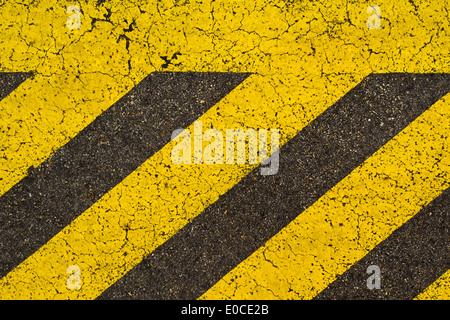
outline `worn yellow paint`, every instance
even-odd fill
[[[449,22],[444,3],[438,0],[419,4],[420,9],[417,13],[408,1],[378,1],[384,19],[380,30],[367,30],[365,23],[368,16],[365,2],[348,5],[343,1],[329,1],[322,3],[293,3],[257,1],[249,3],[238,1],[194,2],[166,1],[150,2],[112,1],[97,7],[94,1],[80,3],[83,13],[81,30],[68,30],[65,25],[68,15],[64,9],[72,2],[42,0],[38,2],[1,1],[0,12],[0,71],[34,71],[37,78],[28,81],[22,88],[0,103],[1,126],[0,195],[23,177],[31,165],[36,166],[71,138],[135,84],[152,71],[161,70],[162,56],[170,57],[176,52],[182,53],[168,69],[184,71],[249,71],[264,74],[293,74],[304,80],[279,88],[285,98],[285,103],[289,103],[289,95],[303,94],[303,90],[316,90],[316,94],[334,95],[337,82],[348,84],[349,80],[342,73],[358,78],[372,71],[447,72],[449,68],[448,27]],[[110,22],[106,21],[107,8],[111,9]],[[126,31],[134,20],[135,24],[132,31]],[[323,81],[323,77],[333,81]]]
[[[405,129],[334,187],[263,246],[232,270],[200,298],[204,299],[311,299],[409,219],[450,186],[450,98],[450,93],[444,101],[440,100]]]
[[[450,270],[445,273],[427,288],[414,299],[416,300],[450,300]]]
[[[136,72],[128,74],[127,61],[123,59],[127,54],[124,43],[117,43],[117,30],[104,23],[101,30],[88,31],[91,22],[85,21],[85,30],[69,30],[66,26],[67,16],[63,1],[40,1],[26,6],[24,2],[16,3],[9,1],[0,6],[0,72],[35,72],[34,78],[28,80],[0,103],[0,196],[25,176],[29,167],[38,165],[69,140],[105,110],[122,95],[127,92],[142,75]]]
[[[448,13],[440,0],[420,4],[417,13],[408,1],[378,1],[384,18],[381,30],[367,30],[367,3],[363,1],[351,5],[344,1],[327,1],[322,3],[270,1],[154,1],[112,1],[97,7],[94,2],[80,3],[83,13],[81,30],[68,31],[65,27],[65,6],[71,2],[43,1],[27,6],[10,1],[0,3],[0,50],[0,71],[34,71],[37,75],[0,103],[0,123],[2,127],[0,166],[0,195],[22,178],[30,165],[37,165],[72,137],[135,84],[152,71],[161,70],[164,62],[161,56],[171,57],[176,52],[180,53],[167,70],[176,71],[218,71],[255,73],[246,82],[201,118],[204,128],[278,128],[281,133],[281,145],[371,72],[450,72]],[[208,165],[174,166],[170,161],[171,143],[159,152],[22,264],[0,281],[0,296],[4,298],[49,299],[54,298],[93,299],[236,183],[250,170],[252,166]],[[65,287],[67,266],[75,264],[81,267],[83,285],[80,291],[70,291]],[[106,7],[111,10],[109,21],[105,21]]]
[[[170,156],[173,146],[178,142],[174,141],[167,145],[84,213],[27,260],[0,281],[0,296],[5,299],[94,298],[166,240],[241,179],[255,165],[174,165]],[[280,143],[284,143],[296,128],[304,126],[320,109],[316,107],[306,108],[293,114],[293,108],[272,102],[274,94],[273,84],[260,75],[252,75],[249,79],[199,119],[203,125],[203,131],[212,126],[222,131],[224,136],[227,128],[284,128]],[[83,283],[82,290],[69,291],[65,286],[67,277],[66,270],[68,266],[76,264],[81,268]],[[274,113],[274,104],[279,115],[284,115],[277,120],[266,115]],[[249,101],[242,107],[241,100]],[[193,125],[188,128],[193,135]],[[218,112],[222,117],[218,119]]]

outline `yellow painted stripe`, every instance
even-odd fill
[[[247,174],[256,165],[173,165],[171,158],[171,151],[176,142],[171,142],[118,185],[44,246],[0,281],[0,296],[5,299],[92,299],[96,297],[160,245]],[[312,107],[294,111],[292,106],[282,105],[280,101],[273,100],[273,80],[268,81],[268,77],[253,75],[200,118],[204,131],[211,127],[221,130],[224,136],[227,128],[281,128],[280,144],[284,144],[296,131],[296,128],[302,128],[326,106],[323,100],[329,98],[304,95],[303,99],[317,99]],[[67,276],[66,271],[69,265],[80,266],[83,284],[81,290],[67,290],[66,285]],[[275,109],[281,117],[277,121],[266,115],[275,113]],[[247,102],[245,106],[241,104],[242,99]],[[187,129],[193,133],[193,125]],[[223,116],[217,119],[218,112]],[[349,90],[343,87],[344,92]]]
[[[416,300],[450,300],[450,270],[445,273],[427,288],[414,299]]]
[[[396,24],[376,31],[366,29],[367,4],[362,2],[349,7],[339,0],[322,3],[295,3],[288,6],[282,0],[269,3],[259,0],[253,2],[229,1],[182,3],[175,1],[160,1],[151,3],[113,2],[111,22],[97,21],[91,30],[91,17],[104,20],[105,8],[81,3],[84,14],[82,30],[68,32],[60,21],[61,17],[44,8],[63,8],[54,0],[31,6],[27,17],[19,14],[25,6],[11,2],[1,9],[4,24],[13,26],[0,36],[0,47],[5,53],[0,59],[1,69],[19,71],[36,68],[38,75],[56,82],[51,92],[41,83],[30,97],[27,91],[18,94],[14,102],[20,102],[26,93],[30,100],[22,109],[27,110],[36,103],[40,112],[48,105],[57,111],[67,105],[69,118],[60,124],[53,120],[53,131],[30,135],[24,128],[10,133],[2,145],[7,147],[8,158],[16,160],[1,165],[0,172],[4,177],[0,194],[24,175],[27,167],[38,163],[71,137],[135,83],[164,63],[160,56],[171,57],[176,51],[181,53],[168,70],[183,71],[223,71],[256,73],[243,86],[201,118],[204,128],[211,126],[222,130],[236,128],[278,128],[281,132],[281,145],[371,72],[450,72],[448,49],[449,34],[439,31],[441,27],[448,29],[448,22],[436,25],[446,17],[439,0],[422,5],[419,13],[403,12],[412,5],[407,1],[379,1],[386,17]],[[0,297],[5,298],[94,298],[227,190],[250,170],[250,166],[174,166],[170,161],[170,151],[173,144],[169,144],[21,265],[0,281]],[[0,115],[11,114],[11,118],[3,121],[2,125],[21,122],[25,127],[38,128],[52,115],[41,116],[16,110],[13,102],[5,103]],[[81,268],[83,285],[81,290],[68,291],[65,285],[67,267],[75,263]],[[22,154],[8,144],[24,140],[31,144]],[[67,90],[71,78],[75,82],[79,73],[80,81],[73,89]],[[55,104],[41,97],[53,97],[54,91],[58,93]],[[27,24],[27,18],[36,15],[33,26]],[[133,31],[125,32],[132,21],[136,21]],[[49,47],[40,37],[49,40],[54,47]],[[129,38],[129,48],[125,47],[124,35]],[[46,28],[49,21],[60,27]],[[12,37],[20,30],[22,37]],[[98,90],[91,90],[91,86],[98,85]],[[349,16],[353,23],[345,22]]]
[[[167,69],[179,71],[219,71],[254,72],[262,75],[275,74],[289,74],[299,76],[302,81],[275,83],[276,90],[273,99],[282,99],[286,105],[296,100],[290,97],[306,90],[315,90],[316,94],[325,94],[335,99],[340,87],[348,85],[348,74],[355,74],[354,82],[371,72],[450,72],[449,25],[444,2],[438,0],[420,3],[418,13],[409,1],[381,0],[377,2],[382,11],[382,30],[367,30],[367,3],[363,1],[352,4],[335,0],[324,3],[286,3],[282,1],[227,1],[181,3],[177,1],[110,1],[103,6],[97,6],[95,1],[79,3],[83,12],[81,30],[69,30],[66,26],[66,6],[74,4],[70,1],[43,0],[38,2],[28,0],[20,2],[7,1],[0,8],[0,71],[35,71],[36,79],[27,81],[15,94],[0,103],[0,123],[2,134],[0,143],[0,195],[25,176],[28,168],[39,164],[70,139],[140,80],[154,70],[160,70],[164,62],[161,56],[171,57],[176,52],[182,53]],[[105,21],[106,7],[111,9],[110,22]],[[134,20],[135,25],[130,32],[130,25]],[[313,101],[302,101],[311,105]]]
[[[399,227],[442,192],[450,186],[450,94],[445,97],[446,102],[440,100],[409,126],[344,179],[263,246],[229,273],[200,298],[205,299],[311,299]]]
[[[103,13],[92,4],[83,4],[84,17],[82,30],[69,30],[66,26],[66,19],[71,15],[66,13],[66,3],[62,1],[51,1],[45,0],[31,3],[7,1],[0,8],[0,72],[32,71],[36,77],[28,80],[0,103],[0,196],[26,175],[29,167],[39,165],[56,150],[66,143],[124,94],[146,75],[156,69],[150,65],[138,72],[124,73],[123,70],[128,70],[127,60],[128,54],[124,44],[117,44],[117,38],[114,34],[115,27],[110,23],[101,23],[102,29],[95,29],[89,32],[91,22],[87,17],[102,17]]]
[[[1,127],[6,132],[0,136],[0,196],[26,175],[29,167],[38,165],[60,147],[66,143],[118,99],[123,94],[127,91],[124,87],[120,87],[113,78],[99,74],[95,75],[82,75],[79,80],[72,76],[54,76],[50,79],[41,75],[36,75],[34,79],[29,79],[7,97],[0,102]],[[104,93],[105,86],[114,87],[113,93]]]

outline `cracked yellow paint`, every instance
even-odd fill
[[[427,288],[414,299],[416,300],[450,300],[450,270],[445,273]]]
[[[69,30],[65,27],[67,16],[65,8],[73,2],[43,0],[38,2],[0,1],[0,71],[32,71],[37,74],[0,103],[1,126],[0,195],[25,176],[29,166],[36,166],[75,135],[128,90],[151,72],[162,69],[165,62],[161,57],[181,53],[163,70],[178,71],[218,71],[255,73],[247,81],[201,118],[205,128],[210,124],[215,128],[279,128],[281,135],[281,145],[371,72],[450,72],[449,25],[448,10],[442,1],[421,2],[417,13],[409,1],[378,1],[383,17],[381,30],[367,30],[367,1],[350,4],[344,1],[308,2],[258,1],[114,1],[98,6],[93,2],[81,2],[82,24],[81,30]],[[175,166],[170,163],[170,143],[17,268],[0,281],[0,296],[5,299],[91,299],[97,296],[242,178],[253,167],[219,165]],[[67,265],[80,265],[83,285],[81,290],[70,291],[65,287]],[[436,190],[432,190],[424,196],[428,200]]]
[[[10,1],[0,2],[0,25],[1,71],[34,71],[37,78],[28,82],[0,104],[3,155],[0,159],[0,195],[23,177],[31,165],[36,166],[71,138],[135,84],[152,71],[160,70],[164,62],[161,57],[181,53],[168,69],[184,71],[209,71],[254,72],[265,75],[276,74],[283,78],[285,73],[299,76],[298,82],[286,86],[286,93],[295,95],[305,90],[315,90],[321,94],[334,95],[334,86],[338,81],[350,85],[348,78],[350,74],[359,79],[371,72],[445,72],[449,70],[448,25],[448,12],[443,1],[420,3],[420,10],[416,14],[408,1],[377,1],[383,12],[382,30],[368,30],[365,25],[367,17],[365,1],[348,6],[342,1],[328,1],[324,3],[293,3],[287,6],[283,1],[265,2],[224,1],[187,3],[176,1],[142,2],[110,1],[110,15],[104,6],[96,6],[94,2],[82,3],[81,8],[83,13],[81,30],[69,30],[66,26],[66,8],[71,2],[45,0],[31,3]],[[135,25],[132,31],[127,31],[134,20]],[[323,77],[333,81],[324,83]]]
[[[86,211],[82,215],[23,263],[0,281],[0,296],[4,298],[21,299],[76,298],[91,299],[97,296],[166,240],[241,179],[255,166],[249,165],[173,165],[171,158],[171,151],[176,142],[171,142]],[[234,90],[224,99],[199,119],[202,123],[205,130],[212,126],[224,134],[227,128],[283,128],[285,135],[280,138],[280,143],[285,143],[295,132],[296,128],[305,126],[309,120],[316,116],[320,109],[316,107],[305,108],[296,118],[292,116],[293,107],[285,106],[278,101],[274,111],[272,101],[275,94],[273,84],[261,76],[252,75],[248,80]],[[67,266],[77,264],[81,268],[83,283],[82,290],[70,291],[65,288]],[[283,116],[275,120],[273,115],[276,111]],[[327,97],[319,97],[318,102],[325,106],[323,100]],[[245,106],[240,105],[243,99],[247,102]],[[193,134],[193,125],[187,129]],[[219,111],[222,118],[216,118]]]
[[[446,102],[440,100],[339,183],[264,245],[224,277],[200,298],[204,299],[310,299],[314,297],[399,227],[450,186],[450,141],[447,137],[450,133],[450,94],[445,97]],[[438,122],[441,129],[435,130]]]
[[[69,30],[66,26],[67,15],[63,1],[41,1],[28,5],[24,2],[17,3],[9,1],[0,5],[0,72],[34,72],[36,77],[28,80],[6,98],[0,101],[0,133],[0,196],[27,174],[28,167],[38,165],[51,155],[57,149],[67,142],[124,94],[144,75],[129,71],[125,58],[128,54],[123,43],[117,44],[117,29],[104,25],[102,30],[88,31],[90,23],[85,22],[85,30]],[[91,7],[85,6],[86,13],[90,12]]]

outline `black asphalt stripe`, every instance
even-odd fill
[[[440,74],[374,74],[369,76],[307,126],[280,150],[280,170],[275,176],[261,176],[259,168],[248,175],[191,222],[103,293],[99,299],[196,299],[305,210],[336,184],[450,90],[450,75]]]
[[[29,174],[0,198],[0,277],[5,275],[49,240],[160,149],[171,140],[172,133],[175,129],[187,127],[249,76],[242,73],[191,73],[159,72],[151,74],[108,109],[40,166],[29,170]]]
[[[450,256],[449,252],[450,236],[450,187],[422,210],[393,233],[386,239],[332,283],[314,299],[344,299],[349,300],[353,299],[402,300],[408,300],[413,299],[446,272],[450,267]],[[372,265],[380,267],[381,277],[381,289],[368,289],[367,280],[373,273],[367,273],[367,268]]]
[[[26,80],[32,76],[32,74],[30,73],[12,72],[9,72],[5,73],[0,73],[0,100],[4,99],[7,96]]]

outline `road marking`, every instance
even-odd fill
[[[29,167],[39,165],[147,75],[155,70],[196,71],[253,72],[252,81],[223,103],[206,116],[203,123],[223,128],[281,128],[281,140],[285,142],[371,72],[450,72],[448,45],[448,12],[440,0],[420,4],[418,11],[414,9],[409,1],[382,1],[378,3],[382,11],[382,29],[367,30],[367,3],[344,5],[338,0],[324,3],[276,2],[257,1],[245,3],[240,1],[215,1],[208,5],[200,2],[188,3],[161,1],[138,5],[131,1],[113,1],[97,6],[93,3],[80,4],[83,14],[83,21],[81,30],[67,30],[66,4],[44,0],[37,3],[16,3],[9,1],[1,5],[0,64],[2,71],[35,71],[35,79],[27,82],[0,103],[1,123],[24,123],[20,130],[7,132],[6,153],[10,161],[0,163],[0,195],[26,176]],[[166,149],[151,161],[147,169],[163,171],[167,176],[142,181],[145,170],[135,173],[128,187],[118,186],[114,194],[107,194],[95,208],[110,206],[111,212],[123,212],[122,220],[127,220],[129,212],[140,212],[149,207],[146,201],[131,193],[146,190],[152,202],[151,192],[163,193],[165,203],[153,208],[153,220],[147,225],[155,229],[147,247],[133,257],[138,261],[231,187],[253,167],[183,169],[168,171],[162,159],[167,159]],[[87,233],[93,242],[87,244],[85,254],[89,255],[88,248],[105,252],[95,258],[89,257],[91,272],[96,271],[109,259],[108,252],[121,247],[122,241],[110,242],[107,249],[94,247],[110,240],[102,229],[118,223],[119,218],[107,216],[96,229],[87,223],[79,230],[83,237]],[[47,295],[31,292],[23,285],[22,297],[54,297],[55,288],[64,282],[66,265],[45,283],[49,291]],[[74,294],[69,297],[94,297],[131,266],[102,270],[106,284],[94,288],[90,294]],[[159,188],[165,184],[175,187],[188,183],[195,196],[191,198]],[[73,251],[65,252],[63,241],[59,257],[74,256]],[[20,153],[16,153],[12,143],[25,142]],[[85,213],[96,222],[97,214],[91,210]],[[160,221],[175,224],[161,230]],[[182,208],[186,211],[181,219],[175,214]],[[128,263],[119,256],[123,266]],[[154,211],[162,212],[160,219]],[[182,177],[175,184],[175,177]],[[176,218],[168,218],[169,212]]]
[[[366,300],[370,299],[409,300],[413,299],[447,271],[450,266],[448,251],[449,235],[448,215],[450,211],[450,187],[439,196],[377,246],[319,294],[316,298],[330,300],[343,299],[347,300],[351,299]],[[367,276],[364,271],[369,265],[376,265],[381,271],[381,283],[380,290],[369,290],[364,286]]]
[[[93,299],[97,296],[182,227],[252,170],[257,165],[173,165],[171,158],[171,152],[176,142],[170,142],[147,161],[36,252],[0,281],[0,295],[6,299],[65,299]],[[246,82],[239,86],[212,108],[199,118],[205,128],[213,127],[222,131],[231,128],[246,129],[242,123],[255,124],[255,128],[269,128],[274,122],[266,116],[272,111],[272,84],[260,76],[252,75]],[[317,112],[317,108],[312,108],[302,113],[289,113],[290,117],[281,118],[280,127],[286,135],[280,136],[280,146],[297,126],[291,126],[294,122],[306,123]],[[83,271],[83,287],[79,290],[69,292],[65,287],[67,265],[78,264]],[[292,112],[291,108],[279,108],[280,112]],[[244,99],[250,101],[245,107],[239,103]],[[217,121],[218,112],[222,117],[221,121]],[[192,135],[193,126],[188,128]]]
[[[195,73],[159,72],[148,76],[40,166],[30,171],[28,176],[22,180],[0,198],[0,238],[4,248],[0,265],[0,278],[5,275],[37,250],[80,215],[170,141],[172,132],[181,127],[187,127],[243,81],[250,74],[214,73]]]
[[[404,130],[300,215],[296,219],[243,262],[225,276],[200,298],[206,299],[311,299],[359,260],[394,231],[450,186],[450,162],[448,132],[450,132],[450,103],[446,95],[446,102],[440,100]],[[434,129],[439,122],[439,130]]]
[[[6,97],[18,87],[25,81],[31,77],[31,73],[10,73],[6,72],[4,73],[0,73],[0,101],[4,99]]]
[[[445,273],[438,279],[420,294],[414,299],[421,300],[450,300],[450,270]]]
[[[18,154],[13,145],[4,145],[9,162],[0,162],[0,195],[25,176],[30,166],[37,166],[68,141],[147,75],[166,66],[169,70],[186,71],[218,71],[253,72],[266,75],[281,74],[301,75],[297,83],[281,78],[286,87],[276,82],[277,92],[290,105],[289,98],[297,94],[291,90],[287,96],[283,94],[289,86],[324,93],[334,101],[341,96],[336,82],[356,83],[371,72],[450,72],[448,60],[448,35],[441,29],[448,30],[448,15],[441,0],[421,4],[417,12],[408,1],[378,1],[383,13],[383,27],[375,34],[366,27],[367,3],[343,6],[340,1],[328,1],[324,3],[286,3],[279,1],[269,5],[261,0],[250,3],[227,1],[217,1],[211,4],[211,10],[204,10],[204,3],[173,5],[172,1],[162,1],[137,5],[131,1],[114,1],[98,6],[93,3],[84,3],[81,7],[84,19],[82,30],[69,30],[65,23],[67,19],[66,5],[52,0],[45,0],[30,5],[9,1],[1,6],[0,64],[3,71],[35,71],[35,80],[9,100],[0,104],[0,113],[5,123],[24,122],[20,130],[8,132],[7,135],[25,143]],[[314,98],[309,100],[305,98],[303,104],[322,105]],[[176,57],[168,63],[161,57]]]
[[[137,299],[195,299],[208,290],[211,286],[283,228],[377,150],[450,90],[450,75],[378,74],[369,76],[313,121],[280,150],[280,171],[271,178],[258,176],[258,169],[243,179],[213,204],[126,275],[101,295],[102,299],[125,298],[130,294]],[[423,99],[427,92],[435,92],[433,98]]]

